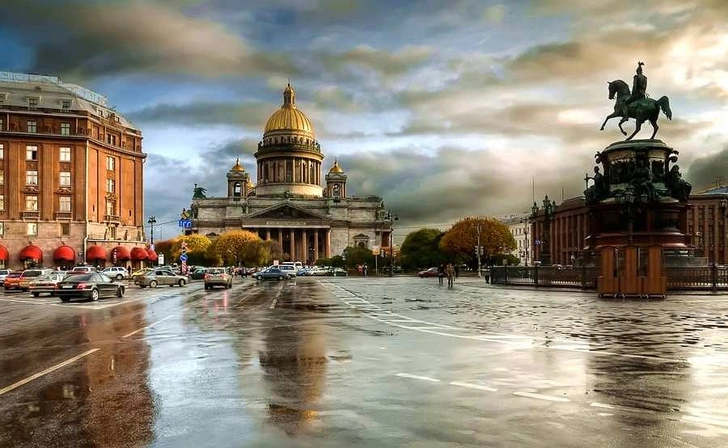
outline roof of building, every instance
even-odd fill
[[[344,171],[338,163],[338,159],[336,158],[335,157],[334,164],[329,171],[329,174],[342,174],[345,172]]]
[[[265,134],[276,131],[290,131],[294,134],[301,134],[314,139],[314,128],[307,116],[295,106],[295,91],[289,83],[283,93],[284,102],[280,109],[273,113],[266,123],[264,130]]]
[[[728,185],[719,185],[717,186],[713,186],[707,189],[699,191],[693,194],[728,194]]]
[[[106,119],[114,119],[122,126],[137,130],[134,125],[109,105],[106,97],[81,86],[74,84],[62,82],[59,77],[0,71],[0,107],[11,106],[31,108],[31,99],[34,103],[32,109],[64,113],[85,112],[94,116]]]
[[[243,166],[241,164],[240,166],[239,158],[236,158],[236,162],[234,166],[231,169],[231,171],[238,172],[244,172],[245,170]]]

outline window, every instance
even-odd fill
[[[70,124],[68,123],[62,123],[60,126],[61,131],[61,135],[67,136],[70,135]]]
[[[4,159],[4,145],[0,144],[0,160]]]
[[[0,170],[0,186],[4,185],[4,170]]]
[[[4,223],[0,222],[0,236],[3,236],[4,234]]]
[[[2,194],[0,194],[0,210],[4,210],[4,195]]]
[[[106,160],[106,164],[107,170],[112,171],[116,170],[115,169],[115,158],[113,157],[109,157],[107,156]]]
[[[36,109],[38,106],[39,102],[39,98],[37,97],[28,97],[28,108],[31,109]]]
[[[71,186],[71,173],[69,172],[60,172],[60,186]]]
[[[106,214],[109,215],[114,215],[114,213],[115,205],[113,201],[109,200],[107,200],[106,203]]]
[[[61,100],[61,107],[64,112],[68,112],[70,110],[71,106],[71,100]]]
[[[70,223],[62,223],[60,224],[61,236],[69,236],[70,234]]]
[[[34,195],[28,195],[30,196],[26,196],[26,211],[38,211],[38,197]]]
[[[62,212],[71,212],[71,197],[69,196],[60,196],[59,199],[59,211]]]
[[[26,160],[29,161],[36,161],[37,159],[37,155],[38,151],[36,146],[27,146],[26,149]]]
[[[61,147],[60,150],[60,159],[58,159],[62,162],[70,162],[71,160],[71,148],[69,147]]]
[[[38,224],[36,223],[28,223],[27,226],[27,235],[30,236],[37,236],[38,232]]]
[[[115,191],[115,181],[112,179],[107,179],[106,184],[106,191],[109,193],[114,193]]]
[[[35,121],[27,121],[27,132],[30,133],[36,133],[37,131],[37,122]]]
[[[0,119],[0,131],[4,130],[4,123],[3,119]]]
[[[27,171],[26,174],[26,185],[37,185],[38,183],[38,172],[36,171]]]

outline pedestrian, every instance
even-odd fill
[[[455,278],[458,278],[459,276],[459,267],[456,263],[454,266],[454,272]]]
[[[445,275],[445,268],[444,264],[440,264],[438,267],[438,281],[439,285],[443,285],[443,279]]]
[[[366,277],[368,276],[368,265],[365,263],[364,262],[363,269],[363,276]]]
[[[447,267],[446,268],[446,273],[448,280],[448,288],[453,288],[454,284],[455,271],[452,263],[448,263]]]

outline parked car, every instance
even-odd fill
[[[438,267],[432,267],[428,269],[423,271],[419,271],[418,273],[418,277],[422,278],[429,277],[437,277],[438,275]]]
[[[268,279],[273,279],[282,280],[292,278],[288,274],[277,267],[272,267],[256,273],[253,276],[255,279],[260,281]]]
[[[297,268],[292,264],[287,264],[289,265],[283,264],[285,265],[278,265],[277,268],[281,271],[285,273],[290,278],[295,278],[296,276]]]
[[[67,272],[70,276],[72,274],[74,275],[79,274],[96,272],[97,271],[95,267],[91,266],[75,266],[72,270]]]
[[[73,298],[86,298],[95,301],[103,297],[117,297],[122,298],[125,291],[124,285],[115,281],[104,274],[96,273],[72,274],[59,283],[55,294],[60,297],[63,302],[68,302]]]
[[[341,268],[335,268],[331,270],[330,270],[328,274],[326,275],[333,276],[348,276],[348,272],[345,270]]]
[[[208,268],[199,268],[194,271],[190,276],[190,279],[195,280],[199,280],[204,279],[208,271]]]
[[[185,286],[189,279],[185,276],[176,274],[170,270],[164,269],[157,269],[138,276],[135,280],[135,284],[138,284],[142,289],[148,286],[154,288],[160,285],[167,285],[172,286],[177,285],[181,287]]]
[[[66,276],[65,272],[53,271],[54,272],[37,277],[30,282],[29,289],[33,297],[37,297],[41,294],[46,293],[53,297],[58,288],[58,284],[63,281]]]
[[[30,286],[30,282],[36,278],[43,275],[49,274],[54,271],[48,269],[25,269],[21,274],[17,283],[16,288],[24,292],[28,291]]]
[[[5,278],[11,273],[11,270],[7,269],[0,269],[0,286],[3,286]]]
[[[216,286],[221,286],[227,289],[232,288],[232,275],[224,268],[208,268],[204,276],[204,286],[205,290],[212,290]]]
[[[22,272],[18,271],[19,272],[12,272],[7,275],[4,281],[4,287],[5,291],[13,290],[16,289],[20,289],[19,285],[20,283]]]
[[[316,276],[325,276],[329,274],[330,269],[320,266],[316,266],[310,271],[309,275]]]
[[[114,267],[108,267],[104,268],[101,272],[109,277],[116,279],[118,281],[128,278],[129,274],[125,267],[120,267],[116,266]]]

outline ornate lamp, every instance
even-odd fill
[[[537,203],[534,201],[532,208],[531,206],[532,216],[534,216],[535,217],[538,213],[539,208],[538,207]]]

